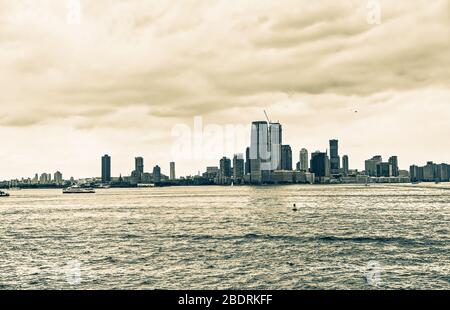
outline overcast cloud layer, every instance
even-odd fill
[[[42,172],[62,171],[66,177],[99,176],[99,156],[106,152],[113,156],[113,174],[130,174],[135,156],[145,156],[147,170],[158,163],[167,175],[174,141],[172,131],[176,124],[185,123],[192,127],[194,116],[203,116],[203,123],[248,125],[254,119],[264,119],[263,108],[283,124],[285,142],[292,145],[296,161],[301,147],[326,150],[329,138],[339,138],[342,154],[349,154],[352,168],[363,168],[363,160],[376,154],[386,156],[397,155],[404,170],[412,163],[424,164],[426,160],[450,162],[450,44],[450,8],[448,0],[381,1],[381,22],[378,26],[367,22],[367,0],[317,1],[286,0],[280,1],[254,0],[236,1],[187,0],[179,1],[81,1],[81,24],[72,24],[68,16],[72,1],[18,1],[0,0],[0,104],[0,133],[2,137],[0,152],[0,179],[27,176]],[[208,164],[217,164],[218,159],[177,160],[178,174],[196,173]],[[236,148],[223,155],[232,156],[233,152],[244,152],[245,142],[238,142]]]

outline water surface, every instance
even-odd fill
[[[63,195],[60,190],[31,190],[11,191],[11,198],[0,198],[0,289],[374,289],[450,289],[450,245],[449,241],[450,199],[450,186],[446,184],[432,185],[376,185],[372,186],[348,185],[253,187],[185,187],[99,190],[93,195]],[[297,203],[298,211],[293,213],[291,205]]]

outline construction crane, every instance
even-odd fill
[[[264,113],[269,124],[269,125],[272,124],[271,120],[269,118],[267,112],[266,114],[266,110],[264,110]],[[279,123],[279,120],[276,122]]]
[[[266,110],[264,110],[264,113],[269,124],[271,123],[270,119],[269,118],[267,112],[266,114]]]

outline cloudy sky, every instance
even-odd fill
[[[303,0],[185,0],[181,1],[145,0],[120,1],[106,0],[0,0],[0,136],[0,179],[32,176],[36,173],[62,171],[65,177],[100,176],[100,157],[105,153],[112,155],[113,175],[131,173],[135,156],[145,156],[145,168],[148,172],[158,163],[167,175],[170,160],[177,161],[177,174],[195,174],[207,165],[216,165],[220,156],[245,152],[251,120],[265,120],[263,109],[267,110],[271,119],[281,121],[284,131],[283,141],[292,146],[296,162],[300,148],[326,150],[329,138],[339,138],[341,155],[349,154],[351,168],[363,168],[363,160],[377,154],[384,156],[398,155],[401,168],[407,169],[412,163],[423,164],[428,160],[450,163],[450,8],[448,0],[380,0],[307,1]],[[201,135],[194,133],[200,126],[205,130]]]

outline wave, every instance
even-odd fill
[[[296,243],[313,242],[319,242],[338,243],[342,242],[357,243],[377,243],[386,244],[393,243],[403,245],[436,245],[445,243],[445,240],[423,239],[415,239],[396,236],[341,236],[329,235],[307,236],[279,235],[263,234],[249,233],[242,235],[225,235],[221,236],[213,235],[182,235],[170,236],[170,238],[174,238],[189,239],[197,241],[205,241],[209,240],[245,242],[254,240],[273,241],[284,241]]]

